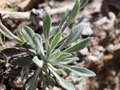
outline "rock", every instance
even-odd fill
[[[88,48],[87,47],[79,51],[81,55],[88,55],[89,53]]]
[[[104,24],[105,22],[106,24],[107,18],[108,17],[103,17],[93,23],[95,26],[99,26]]]
[[[88,84],[88,79],[84,77],[83,78],[82,76],[81,81],[79,81],[79,83],[75,85],[76,90],[90,90],[88,88],[90,87],[86,84]]]
[[[80,24],[84,26],[84,28],[82,34],[83,35],[87,35],[88,36],[93,34],[93,30],[89,27],[91,27],[89,22],[83,22]]]
[[[114,27],[114,23],[116,18],[115,14],[113,12],[109,12],[109,16],[110,18],[111,19],[107,20],[106,24],[103,25],[103,29],[108,30]]]
[[[119,50],[120,48],[120,44],[114,44],[116,45],[110,44],[107,48],[107,49],[109,52],[113,52]]]
[[[99,59],[95,56],[91,55],[86,58],[89,59],[91,61],[97,61]]]
[[[95,49],[101,51],[99,52],[104,52],[106,50],[102,47],[104,46],[94,46]]]
[[[0,90],[6,90],[6,86],[5,85],[1,83],[0,86]]]
[[[63,90],[58,87],[54,86],[53,90]]]

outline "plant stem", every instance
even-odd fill
[[[0,30],[1,28],[6,35],[7,33],[6,37],[9,36],[13,38],[13,39],[19,43],[22,43],[22,39],[21,41],[19,38],[9,31],[9,29],[8,29],[3,25],[1,21],[0,22]],[[11,39],[10,37],[9,39]]]
[[[64,31],[69,24],[70,23],[66,22],[65,23],[61,29],[61,32],[65,32]]]

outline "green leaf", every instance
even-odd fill
[[[66,58],[58,60],[57,59],[57,63],[60,62],[58,63],[64,64],[68,64],[76,61],[80,59],[77,57],[72,57],[70,58]]]
[[[64,70],[60,69],[55,69],[57,70],[53,70],[59,75],[66,75],[66,72]]]
[[[69,14],[69,10],[67,9],[64,13],[64,14],[60,22],[59,26],[60,30],[62,26],[66,20]]]
[[[43,30],[46,41],[47,39],[48,41],[50,29],[51,24],[51,20],[50,15],[46,12],[44,12],[43,23]]]
[[[53,69],[52,67],[54,67],[49,64],[49,68],[50,70],[56,78],[57,79],[59,84],[64,88],[68,90],[75,90],[74,86],[69,82],[71,81],[65,80],[58,75]]]
[[[60,47],[60,49],[62,49],[69,44],[75,41],[80,38],[81,33],[82,35],[83,26],[79,24],[71,31],[71,32],[69,36],[68,36],[66,40]]]
[[[60,59],[72,56],[72,55],[73,54],[69,53],[62,52],[60,56],[57,58]]]
[[[85,68],[81,68],[76,66],[72,66],[68,65],[70,66],[66,65],[68,66],[63,65],[60,67],[64,68],[63,67],[73,72],[78,75],[86,77],[90,77],[95,76],[97,75],[92,71]]]
[[[30,43],[31,42],[26,42],[23,44],[22,45],[21,49],[27,53],[28,54],[37,54],[36,51]]]
[[[20,58],[19,58],[13,61],[12,63],[16,65],[21,66],[21,67],[30,65],[32,63],[32,59],[27,57],[22,57]]]
[[[89,1],[87,0],[83,0],[81,1],[80,2],[80,9],[84,7],[84,5]]]
[[[2,34],[9,39],[13,40],[13,37],[12,37],[6,33],[1,29],[0,30],[0,34]]]
[[[37,55],[36,57],[35,55],[32,60],[39,68],[42,68],[44,63],[43,60],[38,59]]]
[[[24,36],[26,41],[31,42],[32,39],[35,33],[34,32],[30,27],[26,26],[22,27],[22,30],[21,31],[23,35]]]
[[[1,33],[0,36],[0,45],[1,43],[3,48],[4,46],[4,45],[3,41],[1,37]]]
[[[71,13],[69,15],[68,20],[67,18],[68,22],[72,23],[74,20],[76,16],[78,11],[79,11],[80,3],[80,1],[78,0],[76,0],[75,4],[72,10],[71,9]]]
[[[58,26],[56,27],[51,31],[50,36],[54,36],[55,35],[60,31],[60,28]]]
[[[23,43],[26,41],[20,29],[19,28],[17,35],[18,33],[19,38],[21,39]]]
[[[48,88],[53,88],[55,84],[55,80],[51,77],[48,75],[46,75],[45,82]]]
[[[72,57],[70,58],[57,59],[53,60],[52,63],[60,65],[58,64],[69,64],[78,60],[80,59],[77,57]]]
[[[61,40],[60,41],[57,46],[61,46],[66,40],[68,36],[67,36]]]
[[[32,76],[28,79],[27,80],[23,90],[36,90],[38,80],[37,80],[40,72],[41,70],[42,69],[38,68],[37,69],[33,75],[34,76]]]
[[[56,51],[52,53],[50,57],[49,56],[48,61],[52,61],[59,57],[61,53],[60,50],[56,50]]]
[[[35,34],[33,38],[33,42],[35,46],[37,53],[41,55],[42,54],[41,58],[42,57],[44,56],[44,51],[43,47],[42,40],[41,36],[39,34]]]
[[[51,53],[53,50],[57,45],[59,41],[61,36],[61,32],[60,32],[56,34],[51,43]]]
[[[46,54],[48,58],[51,54],[51,47],[48,40],[47,39],[45,43],[46,45]]]
[[[65,50],[64,52],[70,53],[73,52],[78,51],[86,47],[92,40],[92,38],[90,37],[86,39],[85,39],[73,46]]]

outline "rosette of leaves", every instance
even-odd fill
[[[27,66],[31,64],[35,64],[37,67],[37,68],[33,75],[29,78],[27,80],[24,86],[23,90],[35,90],[37,86],[38,81],[38,77],[40,77],[40,79],[41,85],[44,90],[49,90],[49,89],[54,87],[55,83],[56,82],[64,88],[68,90],[75,90],[75,89],[71,82],[60,77],[60,75],[64,74],[68,75],[66,71],[73,72],[78,75],[81,76],[88,77],[95,76],[95,73],[89,70],[88,69],[70,65],[72,62],[79,60],[79,58],[71,55],[73,54],[70,53],[78,51],[82,49],[88,45],[92,40],[92,38],[91,37],[84,39],[81,41],[72,46],[67,48],[66,46],[67,46],[79,39],[83,29],[83,26],[79,24],[73,28],[69,34],[69,35],[64,38],[62,38],[62,34],[65,29],[69,24],[73,22],[78,11],[87,1],[88,0],[82,0],[82,2],[78,0],[76,0],[75,4],[72,10],[71,11],[67,10],[66,11],[63,16],[60,22],[59,26],[55,27],[50,33],[51,21],[51,19],[49,14],[46,12],[44,13],[43,22],[43,26],[44,38],[42,38],[39,34],[35,33],[32,29],[26,26],[22,28],[20,33],[19,34],[20,39],[24,42],[21,48],[29,54],[33,56],[32,58],[25,57],[19,58],[13,61],[14,64],[20,66]],[[54,81],[53,75],[56,79]]]

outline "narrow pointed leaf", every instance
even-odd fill
[[[21,31],[22,30],[18,30],[18,33],[17,33],[19,37],[22,41],[24,43],[26,41]]]
[[[34,32],[30,27],[26,26],[22,27],[22,30],[21,31],[23,35],[25,38],[25,40],[30,42],[32,39],[35,33]]]
[[[62,49],[69,44],[75,41],[80,38],[81,33],[82,35],[83,26],[79,24],[71,31],[71,32],[69,36],[68,36],[66,40],[60,47],[60,49]]]
[[[63,67],[75,73],[76,74],[81,76],[88,77],[96,76],[96,74],[92,71],[85,68],[81,68],[76,66],[67,66],[69,65],[65,66],[66,65],[62,66],[64,65],[60,66]]]
[[[44,51],[43,47],[42,40],[41,36],[39,34],[35,34],[33,38],[33,42],[35,46],[37,53],[41,55],[41,53],[43,57],[44,55]]]
[[[69,53],[62,52],[60,56],[57,58],[60,59],[72,56],[72,55],[73,54]]]
[[[33,56],[35,57],[31,60],[40,68],[42,68],[44,63],[43,60],[38,59],[38,57],[37,56]]]
[[[37,80],[41,69],[39,67],[35,72],[33,76],[32,76],[28,79],[27,80],[23,90],[36,90],[37,84],[38,83]]]
[[[26,42],[22,45],[21,49],[27,53],[28,54],[37,54],[36,51],[33,46],[35,46],[30,43],[32,42]]]
[[[75,4],[70,14],[69,15],[68,20],[67,18],[68,22],[72,23],[74,20],[76,16],[78,11],[79,11],[80,3],[80,1],[78,0],[76,0]]]
[[[6,33],[1,29],[0,30],[0,34],[2,34],[9,39],[13,40],[13,37],[12,37]]]
[[[67,36],[61,40],[60,41],[57,46],[59,46],[60,47],[66,40],[68,36]]]
[[[73,57],[69,58],[61,59],[59,63],[64,64],[68,64],[76,61],[80,59],[77,57]]]
[[[87,0],[81,0],[80,3],[80,9],[84,7],[84,5],[89,1]]]
[[[70,83],[71,82],[62,78],[54,71],[53,70],[52,66],[49,64],[50,68],[49,66],[50,71],[51,71],[58,81],[59,84],[64,88],[68,90],[75,90],[74,86]]]
[[[86,47],[92,40],[91,36],[90,38],[85,39],[73,46],[65,50],[66,51],[63,51],[68,53],[78,51]]]
[[[55,68],[56,67],[52,67],[52,68],[58,75],[62,74],[66,75],[66,72],[64,70]]]
[[[60,28],[60,30],[62,26],[66,20],[69,14],[69,10],[67,9],[64,13],[64,14],[61,20],[59,26]]]
[[[47,39],[48,41],[50,29],[51,24],[51,20],[50,15],[46,12],[44,12],[43,23],[43,30],[45,39]]]
[[[58,59],[54,60],[53,63],[59,64],[57,63],[64,64],[69,64],[78,60],[80,59],[77,57],[72,57],[70,58]]]
[[[51,43],[51,53],[53,50],[57,45],[59,41],[61,36],[61,32],[60,32],[56,34]]]
[[[50,57],[48,59],[49,61],[54,60],[59,57],[61,53],[60,50],[56,50],[56,51],[52,53]]]
[[[48,40],[46,40],[46,54],[48,58],[51,54],[51,45],[50,45]]]
[[[46,81],[45,79],[47,87],[49,88],[53,88],[55,84],[55,80],[51,77],[48,75],[46,77]]]
[[[59,75],[66,75],[65,71],[61,69],[56,69],[55,72]]]
[[[32,63],[32,59],[27,57],[22,57],[20,58],[19,58],[13,61],[12,63],[16,65],[21,66],[21,67],[30,65]]]
[[[0,37],[0,43],[2,46],[3,48],[4,46],[4,45],[3,41],[1,37],[1,34]]]
[[[58,26],[56,27],[51,31],[50,36],[54,36],[55,35],[60,31],[60,28]]]

